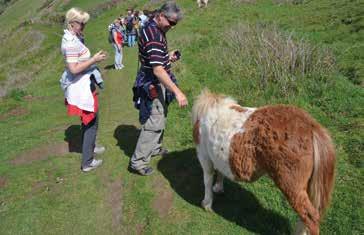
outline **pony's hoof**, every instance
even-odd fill
[[[204,199],[201,203],[202,208],[206,209],[205,210],[205,211],[212,212],[213,212],[212,207],[212,203],[205,202]]]
[[[215,184],[212,189],[214,193],[219,194],[223,194],[224,192],[224,188],[219,185]]]

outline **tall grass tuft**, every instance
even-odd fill
[[[242,4],[253,4],[257,3],[257,0],[231,0],[231,2],[233,5]]]
[[[266,26],[260,25],[252,26],[243,24],[239,24],[225,32],[222,37],[218,61],[217,61],[223,70],[232,72],[245,78],[258,80],[260,86],[264,86],[270,83],[279,83],[281,89],[285,92],[289,91],[290,87],[294,87],[295,81],[306,76],[317,75],[324,77],[332,72],[335,66],[335,62],[333,54],[327,49],[314,46],[310,44],[303,39],[295,39],[292,33],[286,33],[281,31],[275,26]]]
[[[299,4],[302,4],[306,1],[304,0],[273,0],[273,3],[278,4],[297,4],[295,5]]]

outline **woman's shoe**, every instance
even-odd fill
[[[99,159],[100,160],[94,159],[93,160],[90,164],[90,165],[85,167],[81,167],[81,171],[85,172],[89,172],[89,171],[93,170],[102,165],[103,160]]]

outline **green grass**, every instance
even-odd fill
[[[33,149],[56,144],[77,137],[80,123],[78,119],[67,117],[58,80],[63,69],[63,59],[59,51],[62,32],[62,25],[42,25],[37,23],[20,29],[19,33],[34,30],[41,32],[45,37],[41,48],[16,61],[14,66],[19,72],[29,70],[32,76],[25,86],[10,91],[8,96],[0,100],[0,182],[6,181],[0,189],[0,234],[241,234],[292,234],[297,216],[269,178],[264,177],[254,184],[240,184],[226,181],[225,195],[217,197],[214,204],[215,213],[206,213],[199,206],[203,196],[203,178],[192,141],[190,118],[193,99],[203,87],[230,95],[246,106],[257,106],[276,103],[294,104],[307,110],[332,133],[337,152],[337,175],[332,204],[321,226],[321,234],[363,234],[363,154],[364,93],[362,87],[364,63],[363,54],[362,3],[358,1],[332,1],[326,0],[306,1],[302,4],[275,4],[267,0],[252,4],[240,3],[236,0],[222,1],[212,1],[207,9],[197,9],[195,1],[178,1],[185,12],[185,18],[168,36],[170,49],[179,48],[182,52],[182,60],[173,67],[182,89],[188,96],[190,104],[188,109],[178,109],[176,104],[171,104],[164,143],[171,151],[167,158],[151,160],[157,173],[149,177],[140,177],[127,171],[128,161],[134,150],[139,126],[137,113],[131,102],[131,90],[136,70],[136,48],[124,48],[124,70],[103,70],[107,88],[100,92],[100,117],[99,142],[108,149],[101,157],[105,162],[101,168],[89,174],[79,172],[80,154],[74,153],[63,155],[51,154],[48,158],[23,165],[13,165],[11,161]],[[228,66],[221,66],[219,60],[222,51],[231,49],[224,43],[225,31],[239,23],[254,25],[276,25],[279,30],[293,34],[296,39],[302,38],[319,48],[330,48],[336,59],[335,68],[325,76],[310,74],[298,80],[288,94],[283,94],[279,84],[271,82],[262,87],[254,76],[249,78],[238,70],[228,69],[235,60],[223,60]],[[104,48],[109,54],[108,60],[100,65],[101,69],[113,63],[113,52],[107,41],[106,26],[136,1],[128,1],[91,19],[86,29],[86,42],[92,53]],[[20,15],[28,17],[24,12],[31,4],[33,10],[42,5],[43,1],[19,1],[0,16],[2,30],[15,26]],[[7,57],[18,56],[16,35],[5,39],[7,48],[0,47],[0,66],[7,63]],[[87,1],[73,0],[65,6],[58,2],[57,12],[64,12],[68,7],[75,6],[92,9],[103,1]],[[0,68],[0,80],[10,79],[8,65]],[[138,2],[140,8],[151,5],[148,0]],[[17,115],[10,115],[13,110],[27,110]],[[32,44],[19,44],[25,49],[30,48]]]

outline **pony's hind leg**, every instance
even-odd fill
[[[304,224],[306,225],[307,229],[303,226],[299,224],[298,224],[296,228],[296,232],[299,232],[299,234],[305,234],[308,228],[310,235],[318,235],[319,233],[319,226],[320,216],[318,211],[312,204],[306,191],[302,190],[291,194],[286,194],[288,199],[288,200],[295,211],[297,212],[301,219]]]
[[[201,164],[203,171],[204,182],[205,188],[205,195],[203,201],[202,200],[201,205],[205,210],[209,211],[212,211],[213,195],[212,187],[213,181],[214,170],[212,161],[208,158],[208,156],[202,153],[204,151],[198,151],[198,158]]]
[[[216,171],[217,175],[216,177],[216,181],[213,187],[213,191],[214,193],[218,193],[219,194],[224,193],[224,184],[223,186],[224,177],[217,169]]]
[[[304,223],[303,223],[301,219],[299,219],[297,223],[295,228],[294,235],[309,235],[308,229],[307,228]]]
[[[300,234],[303,235],[308,230],[310,235],[319,235],[319,228],[320,216],[319,211],[315,208],[310,199],[307,190],[307,185],[309,181],[311,173],[310,169],[309,164],[301,165],[300,170],[295,171],[293,172],[287,169],[281,168],[280,171],[287,173],[281,175],[273,174],[273,178],[276,184],[281,190],[286,197],[289,203],[299,216],[302,222],[299,221],[296,227],[296,234]],[[279,166],[285,166],[282,162]],[[279,172],[278,170],[273,172]],[[304,225],[299,223],[304,223]]]

